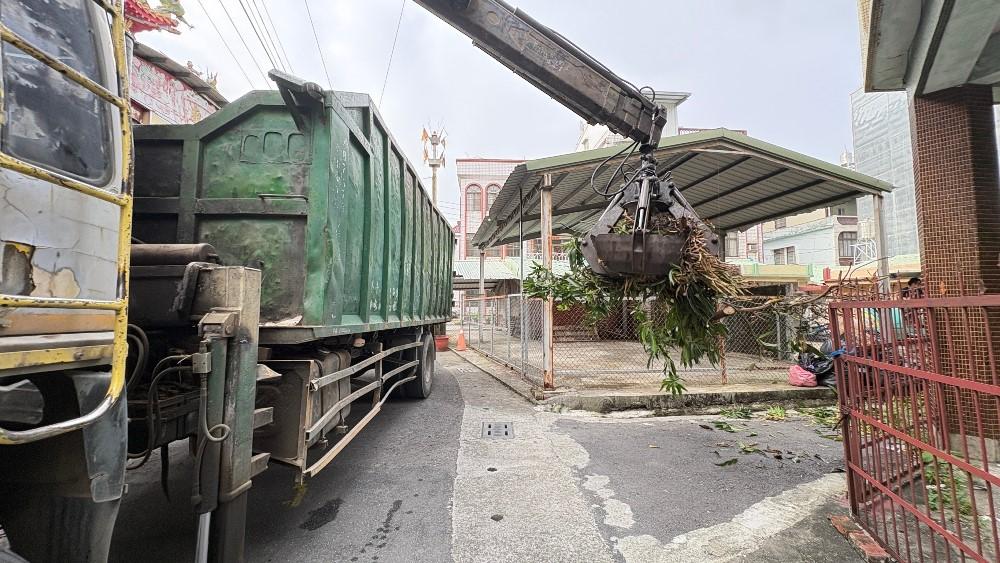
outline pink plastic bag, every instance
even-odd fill
[[[794,365],[789,368],[788,382],[790,385],[804,387],[813,387],[817,386],[816,376],[811,372],[798,365]]]

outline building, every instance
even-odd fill
[[[862,88],[851,94],[855,170],[894,184],[894,190],[885,196],[883,204],[883,228],[886,235],[887,257],[919,255],[919,248],[916,215],[916,203],[909,106],[907,93],[891,91],[867,93]],[[871,200],[866,198],[858,201],[859,230],[863,244],[874,245],[873,234],[874,212]],[[995,130],[1000,132],[1000,118],[994,113]]]
[[[135,42],[130,63],[129,90],[131,101],[131,117],[134,124],[182,124],[195,123],[226,105],[228,101],[215,89],[215,77],[198,71],[190,61],[184,66],[148,46]],[[163,31],[179,35],[178,27],[184,11],[164,7],[152,8],[146,0],[125,0],[125,18],[128,31],[133,35],[150,31]]]
[[[764,240],[763,231],[763,224],[759,224],[742,231],[733,231],[726,233],[725,244],[724,250],[726,259],[744,259],[764,263],[764,251],[763,244]]]
[[[857,219],[853,209],[838,208],[831,214],[829,209],[770,222],[763,225],[763,263],[780,265],[785,264],[796,264],[825,266],[848,265],[854,262],[855,247],[858,241]]]
[[[883,228],[887,243],[886,256],[915,255],[919,252],[918,245],[910,123],[907,96],[906,92],[888,92],[866,93],[862,88],[851,94],[852,123],[855,167],[858,171],[888,182],[894,186],[894,190],[883,198]],[[874,212],[871,198],[861,198],[857,204],[861,239],[863,243],[874,244]]]
[[[458,223],[456,260],[479,259],[479,251],[471,245],[472,239],[512,170],[524,161],[513,159],[479,158],[460,158],[455,160],[460,192],[460,218]],[[520,248],[515,243],[498,248],[487,249],[486,258],[502,258],[518,256]]]
[[[190,64],[182,65],[143,43],[135,43],[131,60],[130,89],[133,122],[137,124],[184,124],[197,122],[226,105],[228,101]]]

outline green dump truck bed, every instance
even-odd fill
[[[134,236],[146,243],[212,243],[224,264],[249,266],[262,269],[261,344],[296,343],[337,335],[375,331],[445,322],[450,311],[453,235],[449,224],[434,205],[367,95],[327,91],[314,106],[286,106],[278,92],[258,91],[247,94],[195,125],[136,127]]]

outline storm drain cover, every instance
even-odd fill
[[[509,438],[514,438],[513,423],[511,422],[484,422],[482,428],[482,438],[494,438],[498,439]]]

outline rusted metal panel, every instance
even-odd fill
[[[224,264],[251,266],[263,270],[261,310],[266,342],[284,328],[308,327],[317,334],[346,334],[444,322],[451,289],[450,262],[454,237],[446,221],[434,207],[367,95],[326,92],[323,108],[298,106],[296,112],[302,128],[277,92],[252,92],[197,124],[180,126],[148,126],[137,129],[136,236],[148,243],[212,243]]]

